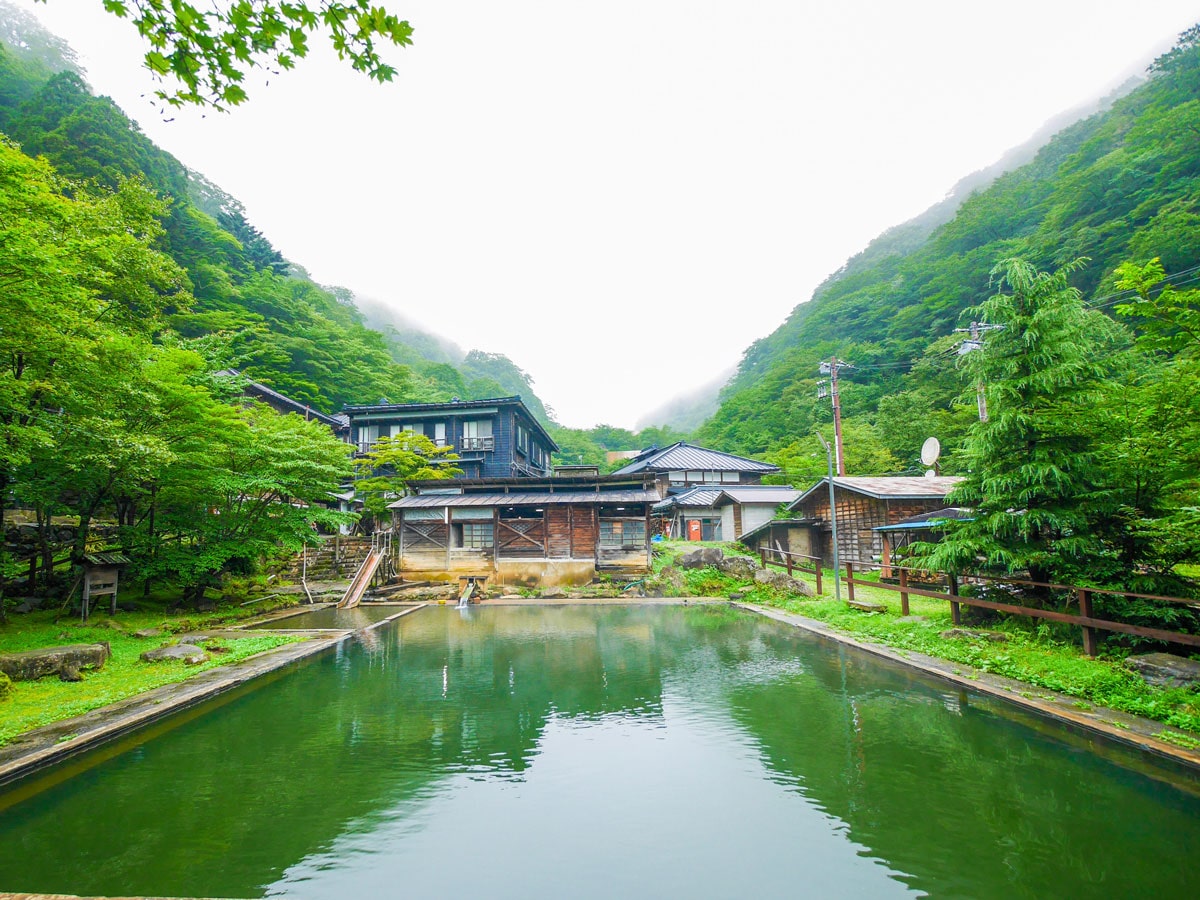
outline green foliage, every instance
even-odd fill
[[[104,8],[118,17],[129,18],[149,47],[144,57],[145,65],[159,81],[169,78],[180,85],[173,90],[158,89],[156,95],[175,107],[189,104],[224,109],[243,103],[247,96],[242,84],[249,70],[256,68],[288,70],[309,53],[309,35],[319,31],[326,33],[340,60],[347,60],[353,69],[381,82],[391,81],[396,71],[378,55],[377,40],[400,46],[411,44],[412,26],[366,0],[322,0],[316,3],[291,3],[268,0],[240,0],[231,4],[202,8],[177,0],[103,0]]]
[[[425,435],[412,432],[402,432],[398,435],[381,437],[362,458],[355,461],[357,476],[355,483],[356,492],[363,497],[365,507],[378,521],[386,518],[388,504],[405,493],[405,482],[409,480],[449,479],[462,474],[462,470],[452,464],[460,458],[450,446],[438,446]]]

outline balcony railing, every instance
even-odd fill
[[[494,450],[494,439],[491,435],[484,437],[464,437],[460,439],[460,449],[464,451],[490,451]]]

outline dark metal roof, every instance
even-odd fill
[[[652,448],[644,452],[627,465],[611,474],[618,475],[632,474],[643,470],[664,471],[684,471],[689,470],[712,471],[731,471],[765,473],[779,472],[778,467],[760,461],[700,447],[682,441],[663,449]]]
[[[924,513],[903,519],[895,523],[874,527],[872,531],[883,532],[929,530],[939,529],[946,520],[971,521],[974,517],[974,511],[967,508],[951,507]]]
[[[961,481],[961,477],[947,476],[934,477],[904,476],[852,477],[835,476],[833,485],[840,490],[847,490],[877,499],[942,499]],[[789,505],[793,510],[819,489],[828,490],[828,478],[823,478]]]
[[[715,506],[724,491],[718,486],[716,487],[696,487],[668,497],[655,505],[654,512],[665,512],[675,507],[686,508],[707,508]]]
[[[548,492],[477,493],[467,494],[424,494],[406,497],[389,504],[391,509],[413,509],[451,507],[493,507],[580,504],[594,504],[652,503],[660,499],[656,490],[636,490]]]
[[[322,413],[281,393],[266,385],[249,379],[236,369],[227,369],[214,373],[218,376],[241,379],[244,394],[261,399],[265,402],[277,404],[309,419],[315,419],[336,430],[343,428],[349,424],[349,418],[343,415],[330,415]]]
[[[733,503],[742,505],[751,504],[761,504],[774,506],[795,501],[801,493],[787,485],[744,485],[734,486],[706,485],[693,487],[668,497],[654,507],[655,512],[664,512],[674,507],[718,507]]]
[[[118,552],[106,552],[104,553],[94,553],[85,555],[84,560],[91,565],[100,566],[111,566],[127,564],[132,561],[125,555]]]
[[[506,397],[472,400],[456,400],[445,402],[404,403],[398,404],[386,403],[370,405],[347,405],[343,411],[351,420],[357,416],[398,414],[432,412],[451,413],[505,406],[515,406],[521,409],[532,426],[549,445],[554,452],[560,449],[555,441],[524,403],[520,395]]]

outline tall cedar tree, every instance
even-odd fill
[[[930,548],[924,562],[934,568],[952,570],[989,569],[1028,574],[1036,580],[1051,580],[1073,570],[1079,560],[1100,552],[1090,526],[1105,504],[1101,473],[1096,466],[1094,431],[1086,415],[1109,368],[1110,348],[1119,332],[1110,320],[1083,305],[1079,292],[1068,285],[1067,276],[1080,265],[1074,262],[1053,273],[1040,272],[1020,259],[1007,259],[992,270],[1001,290],[968,314],[1002,328],[990,334],[982,350],[963,355],[962,368],[969,385],[984,384],[990,417],[971,429],[962,453],[967,475],[947,500],[951,505],[975,508],[975,519],[952,529],[943,542]]]

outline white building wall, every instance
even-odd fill
[[[741,517],[742,533],[750,531],[772,520],[775,514],[775,506],[766,504],[743,504]],[[727,508],[730,512],[730,528],[729,532],[731,539],[741,535],[733,535],[732,526],[732,504]]]

